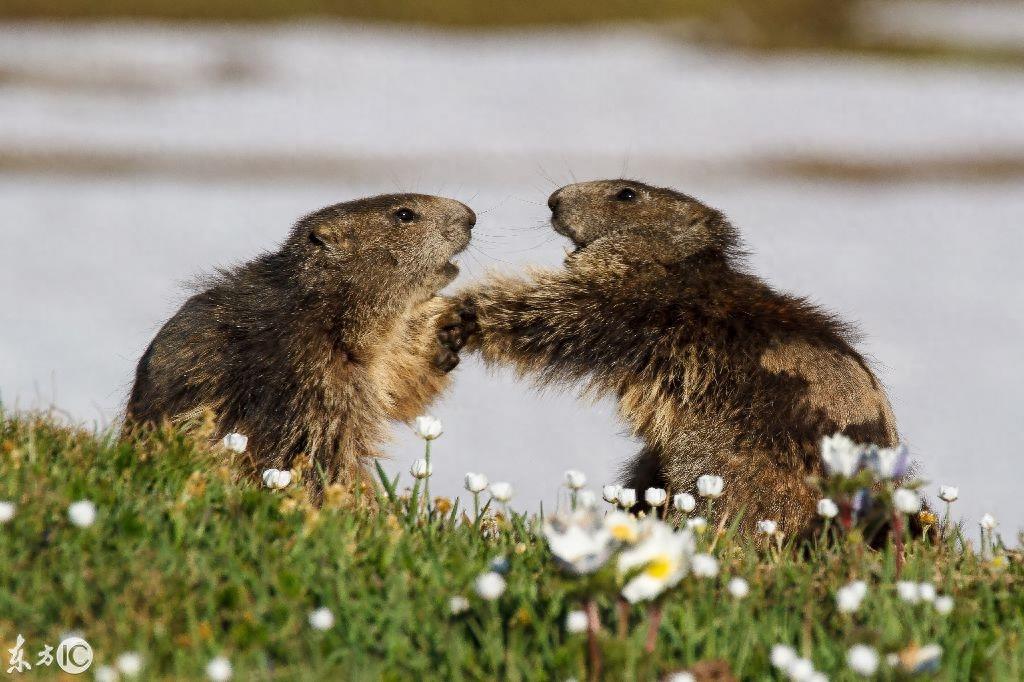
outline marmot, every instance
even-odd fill
[[[185,423],[212,412],[218,437],[234,431],[247,435],[253,468],[290,467],[299,455],[309,455],[330,482],[351,482],[366,472],[361,464],[378,454],[378,445],[385,440],[388,419],[406,421],[420,413],[446,386],[464,335],[474,324],[467,314],[460,318],[449,300],[434,295],[455,278],[459,269],[449,260],[468,246],[476,217],[472,209],[454,200],[418,194],[394,194],[361,199],[330,206],[299,219],[280,248],[233,269],[220,271],[163,326],[140,360],[126,411],[127,425],[164,422]],[[313,470],[311,492],[319,494],[320,476]]]
[[[720,474],[726,482],[723,500],[734,515],[743,510],[746,530],[761,519],[775,519],[786,532],[801,532],[813,524],[817,497],[806,478],[822,471],[819,449],[822,437],[840,432],[859,442],[890,446],[899,442],[894,418],[883,388],[854,346],[852,328],[804,299],[780,293],[744,269],[737,231],[720,212],[683,193],[630,180],[605,180],[568,185],[551,194],[552,227],[576,244],[561,270],[532,272],[529,279],[497,276],[458,294],[476,310],[479,331],[467,343],[491,363],[507,363],[546,382],[579,383],[590,396],[610,395],[618,399],[621,415],[646,446],[624,470],[625,483],[641,492],[649,486],[694,492],[700,474]]]

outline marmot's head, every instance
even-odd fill
[[[395,293],[417,291],[435,292],[452,281],[458,273],[458,268],[450,259],[467,247],[477,217],[469,207],[452,199],[420,194],[392,194],[365,198],[329,206],[306,216],[298,221],[285,247],[292,253],[299,255],[308,273],[321,272],[332,278],[339,277],[362,288],[387,289]]]
[[[589,255],[611,257],[624,264],[657,263],[664,265],[678,263],[699,253],[727,257],[737,245],[736,232],[724,215],[691,197],[668,188],[653,187],[634,180],[619,179],[585,182],[566,186],[553,193],[547,202],[552,212],[551,222],[556,231],[572,240],[577,248],[566,260],[570,265]]]

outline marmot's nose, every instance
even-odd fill
[[[560,198],[559,195],[561,190],[557,190],[550,195],[547,203],[551,211],[555,212],[560,202]]]
[[[475,226],[477,221],[477,217],[474,211],[467,206],[466,208],[467,214],[467,224],[470,229]]]

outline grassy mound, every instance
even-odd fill
[[[405,500],[382,489],[350,492],[332,488],[320,510],[307,505],[299,485],[272,492],[238,476],[225,451],[210,450],[177,433],[162,433],[134,443],[61,426],[47,418],[0,414],[0,499],[15,503],[14,516],[0,526],[0,638],[8,649],[22,633],[32,676],[57,675],[56,667],[36,667],[36,652],[76,630],[91,643],[97,667],[130,650],[143,656],[143,679],[201,679],[211,658],[225,656],[239,679],[585,679],[588,673],[587,635],[566,632],[566,614],[580,606],[576,583],[559,572],[533,517],[491,518],[482,529],[463,522],[457,506],[427,521]],[[656,679],[670,672],[723,660],[739,680],[776,677],[769,659],[772,645],[788,643],[834,680],[856,678],[846,665],[847,650],[858,642],[909,657],[912,645],[941,644],[940,679],[1024,679],[1024,569],[1018,557],[1002,554],[994,561],[945,543],[937,546],[915,540],[908,545],[904,579],[929,582],[956,600],[952,612],[944,616],[928,602],[908,603],[897,597],[893,551],[873,552],[858,544],[803,552],[713,531],[714,523],[697,540],[722,566],[716,577],[684,579],[666,598],[654,654],[644,652],[649,614],[640,606],[620,610],[612,593],[597,599],[603,630],[597,637],[606,679]],[[474,581],[499,557],[505,557],[507,590],[491,602],[475,594]],[[868,593],[858,611],[843,614],[836,608],[836,590],[854,578],[868,582]],[[95,522],[79,527],[68,515],[69,504],[89,499],[97,510]],[[310,625],[310,612],[322,606],[332,611],[334,624],[324,631]],[[725,586],[737,575],[749,581],[750,594],[739,600]],[[467,597],[469,609],[453,616],[449,599]],[[894,680],[908,674],[883,663],[879,675]]]

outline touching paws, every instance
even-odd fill
[[[439,345],[434,362],[438,368],[447,373],[454,369],[459,364],[459,357],[458,352],[478,329],[476,307],[470,300],[457,300],[452,302],[451,309],[440,318],[440,328],[437,334],[437,340]]]

